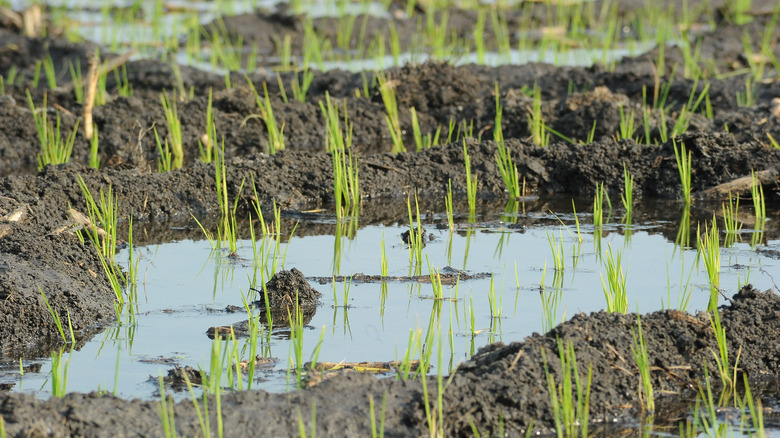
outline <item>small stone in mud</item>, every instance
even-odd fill
[[[297,295],[299,305],[304,308],[316,307],[320,294],[316,289],[312,288],[303,275],[297,268],[278,272],[266,283],[266,287],[257,291],[261,293],[261,298],[254,303],[257,307],[265,308],[266,302],[264,294],[268,293],[268,301],[269,307],[273,310],[279,310],[290,309],[291,311]]]

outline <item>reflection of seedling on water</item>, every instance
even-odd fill
[[[742,226],[738,219],[739,200],[739,196],[736,196],[736,202],[729,192],[729,197],[728,204],[724,203],[722,204],[722,208],[724,219],[724,225],[727,241],[726,246],[729,246],[731,242],[741,230]]]
[[[751,171],[752,180],[751,189],[751,195],[754,207],[754,213],[756,218],[756,222],[763,222],[766,218],[766,209],[763,188],[760,178],[757,176],[755,171]]]

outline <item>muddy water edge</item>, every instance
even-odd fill
[[[93,191],[111,186],[119,198],[119,217],[134,219],[136,244],[164,240],[166,227],[217,215],[219,203],[214,188],[214,166],[196,160],[205,124],[208,92],[212,88],[217,131],[225,137],[228,191],[243,215],[250,212],[255,193],[238,188],[254,178],[259,203],[269,212],[274,201],[288,211],[333,207],[332,160],[323,150],[325,120],[318,106],[326,94],[346,101],[359,160],[365,222],[404,218],[406,211],[388,212],[373,206],[417,192],[424,204],[440,202],[451,179],[455,197],[466,199],[463,146],[459,141],[416,152],[392,153],[380,92],[373,84],[367,97],[354,97],[363,86],[362,74],[336,71],[315,74],[306,102],[282,102],[275,75],[256,72],[249,77],[259,90],[266,81],[277,118],[285,122],[286,150],[267,156],[265,124],[246,117],[259,111],[241,73],[232,75],[233,88],[226,89],[224,76],[180,66],[181,85],[195,95],[180,104],[185,155],[184,168],[157,174],[158,153],[151,127],[167,134],[159,93],[180,87],[170,64],[147,59],[127,63],[127,75],[135,93],[130,97],[113,96],[93,113],[100,133],[101,170],[87,168],[88,143],[80,129],[71,163],[37,169],[36,158],[40,146],[23,85],[8,85],[0,101],[0,264],[0,344],[5,362],[48,355],[63,343],[38,290],[44,290],[57,314],[71,316],[77,348],[115,317],[113,293],[96,253],[66,229],[73,223],[68,209],[87,210],[77,179],[80,175]],[[386,74],[395,82],[402,126],[411,127],[409,107],[418,109],[422,132],[431,132],[451,119],[474,121],[474,136],[491,137],[495,115],[495,86],[498,82],[505,139],[530,193],[589,196],[602,181],[610,193],[622,193],[624,164],[635,178],[635,197],[665,199],[669,209],[678,209],[679,179],[672,140],[651,145],[613,138],[620,129],[620,108],[642,108],[642,89],[655,87],[655,51],[619,62],[613,67],[559,67],[543,64],[495,67],[433,63],[389,69]],[[548,432],[554,425],[542,359],[544,349],[551,372],[560,373],[556,339],[572,342],[579,363],[593,365],[591,412],[593,429],[636,424],[642,413],[631,349],[636,316],[600,313],[578,315],[545,334],[484,348],[456,370],[443,395],[444,435],[470,436],[470,420],[493,436],[502,427],[515,436],[530,427]],[[222,419],[227,435],[298,435],[298,411],[306,418],[316,405],[316,431],[323,436],[368,436],[372,432],[369,399],[386,401],[385,436],[418,436],[428,433],[421,380],[380,379],[354,373],[329,379],[311,388],[283,394],[249,391],[221,395]],[[780,151],[768,144],[767,133],[780,140],[780,84],[775,78],[757,82],[752,105],[737,105],[743,79],[735,76],[709,80],[713,119],[694,114],[689,130],[676,141],[692,152],[694,197],[719,199],[724,194],[712,189],[755,171],[767,171],[764,185],[769,204],[777,206]],[[25,394],[0,393],[0,411],[10,436],[157,435],[162,431],[157,402],[125,400],[95,393],[40,400]],[[715,370],[716,343],[707,317],[668,310],[642,315],[642,326],[653,366],[652,383],[658,394],[656,420],[671,423],[685,417],[706,369]],[[747,287],[731,291],[720,311],[729,344],[742,346],[738,368],[748,377],[755,393],[776,394],[780,367],[780,299],[777,291],[759,291]],[[83,66],[96,46],[55,37],[26,37],[4,20],[0,36],[6,51],[0,53],[0,71],[5,77],[13,64],[25,85],[48,52],[63,73],[60,84],[71,83],[66,64],[79,58]],[[701,38],[701,52],[729,72],[746,63],[739,34],[758,31],[767,16],[757,15],[751,23],[740,26],[726,24]],[[494,159],[496,143],[468,138],[466,142],[473,169],[479,175],[478,198],[497,200],[507,196]],[[597,119],[593,141],[586,145],[554,140],[545,149],[531,143],[526,110],[532,103],[524,90],[537,84],[542,90],[542,110],[547,124],[570,139],[585,139]],[[302,51],[299,25],[271,14],[256,13],[224,20],[229,29],[246,34],[246,40],[267,41],[267,35],[252,34],[266,28],[293,34],[293,50]],[[29,89],[38,106],[46,93],[49,108],[58,108],[67,131],[83,111],[68,86],[51,89]],[[198,436],[201,425],[191,401],[174,406],[178,434]],[[669,71],[669,102],[687,102],[695,83]],[[664,53],[667,67],[682,59],[681,51],[671,47]],[[436,398],[436,379],[428,379],[429,398]],[[450,22],[469,32],[469,18]],[[767,240],[777,239],[778,228],[768,225]],[[769,208],[770,224],[780,222],[776,208]],[[650,136],[661,136],[657,121]],[[676,112],[663,122],[673,126]]]

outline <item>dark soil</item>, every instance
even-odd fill
[[[217,130],[225,139],[229,196],[239,196],[239,211],[249,213],[255,194],[247,185],[254,181],[259,202],[267,212],[274,201],[285,209],[286,225],[309,214],[300,210],[333,208],[331,156],[324,152],[324,118],[317,103],[327,94],[346,103],[359,159],[363,211],[360,223],[403,221],[407,196],[418,193],[422,210],[439,210],[449,182],[459,203],[465,198],[463,142],[457,141],[417,152],[390,154],[392,142],[384,122],[384,108],[377,87],[370,88],[368,98],[354,97],[363,86],[363,75],[336,71],[317,73],[305,102],[282,103],[276,77],[262,69],[249,75],[258,90],[267,81],[275,116],[285,124],[286,150],[268,156],[265,123],[247,116],[260,112],[241,74],[232,74],[233,89],[226,89],[223,76],[181,66],[182,87],[195,91],[193,99],[179,102],[185,150],[184,168],[157,174],[158,153],[151,127],[168,134],[158,94],[178,87],[171,65],[154,60],[132,61],[126,66],[134,97],[119,97],[110,74],[108,102],[93,112],[100,135],[101,170],[87,169],[88,143],[80,129],[71,163],[37,170],[38,139],[23,84],[29,84],[37,63],[50,53],[57,69],[61,88],[29,90],[37,107],[47,94],[47,112],[59,111],[67,134],[82,112],[72,90],[67,62],[79,60],[84,67],[94,44],[71,43],[60,37],[29,38],[2,19],[0,25],[0,73],[6,78],[13,65],[20,77],[0,100],[0,348],[4,359],[44,357],[63,343],[45,305],[42,292],[63,322],[69,317],[77,336],[76,349],[115,317],[114,296],[95,251],[70,230],[70,209],[87,210],[77,179],[81,175],[93,192],[111,186],[119,198],[119,217],[135,222],[137,245],[198,233],[192,215],[208,222],[218,211],[213,164],[198,162],[198,141],[205,131],[207,95],[213,88]],[[614,199],[622,190],[624,165],[635,178],[635,196],[674,218],[680,218],[679,179],[672,141],[660,142],[663,122],[670,130],[692,91],[701,91],[704,85],[671,73],[671,66],[683,58],[678,48],[666,50],[670,113],[664,121],[656,109],[649,120],[650,139],[616,141],[620,108],[636,111],[637,133],[642,133],[642,89],[654,90],[656,51],[618,62],[612,70],[603,66],[562,68],[544,64],[496,67],[430,63],[387,70],[388,78],[395,83],[407,147],[412,148],[410,106],[417,109],[423,135],[442,127],[441,137],[447,139],[449,120],[473,122],[475,137],[492,138],[497,82],[506,142],[529,192],[540,197],[527,203],[533,211],[548,212],[552,195],[592,197],[596,184],[603,183]],[[592,418],[602,424],[632,424],[641,413],[637,392],[638,378],[630,349],[637,316],[600,313],[577,316],[550,332],[507,345],[491,344],[459,368],[444,393],[445,436],[469,436],[469,417],[485,432],[496,433],[500,417],[511,435],[521,434],[532,422],[538,430],[550,430],[552,420],[541,353],[544,348],[550,370],[560,378],[556,339],[573,343],[581,369],[593,365]],[[326,436],[369,436],[369,396],[379,405],[386,397],[386,436],[418,436],[427,433],[420,382],[380,379],[354,373],[325,380],[311,389],[278,395],[257,391],[222,395],[222,410],[227,436],[298,435],[297,411],[308,424],[309,412],[317,405],[317,433]],[[744,74],[709,79],[713,118],[694,115],[689,130],[677,140],[692,152],[694,193],[705,198],[711,188],[757,171],[780,169],[780,151],[769,144],[767,133],[780,140],[780,84],[775,77],[755,83],[753,106],[738,106],[737,93],[744,91]],[[74,394],[46,401],[19,394],[1,394],[0,410],[10,436],[120,436],[161,435],[158,404],[91,394]],[[707,316],[665,311],[641,316],[653,367],[653,385],[660,395],[656,419],[674,420],[679,405],[704,378],[704,363],[713,373],[715,341]],[[775,390],[780,371],[780,299],[774,291],[759,292],[747,287],[721,310],[732,352],[741,347],[740,372],[748,376],[756,392]],[[300,55],[304,33],[300,19],[277,11],[225,18],[226,30],[258,45],[261,64],[276,59],[274,39],[290,33],[294,55]],[[725,22],[701,35],[701,53],[723,71],[736,71],[747,65],[740,39],[743,32],[757,34],[770,17],[758,13],[750,24],[738,26]],[[468,137],[465,141],[478,185],[481,209],[491,210],[508,199],[494,159],[495,143]],[[542,90],[545,123],[575,143],[554,138],[548,147],[533,145],[527,120],[534,83]],[[176,426],[180,435],[198,436],[200,427],[191,402],[176,404]],[[459,35],[470,35],[474,19],[471,12],[455,11],[449,22]],[[402,17],[394,21],[404,45],[410,44],[416,24]],[[780,195],[776,177],[762,181],[771,206]],[[291,279],[315,310],[316,296],[305,293],[303,275],[293,269]],[[366,27],[376,34],[388,31],[389,19],[369,18]],[[642,2],[630,1],[619,6],[626,23]],[[777,237],[778,210],[771,209],[767,238]],[[707,203],[694,204],[693,216],[712,217]],[[545,7],[533,8],[531,23],[545,22]],[[320,30],[337,29],[331,18],[314,21]],[[595,141],[582,145],[595,122]],[[524,18],[520,12],[506,16],[510,24]],[[701,12],[723,20],[722,9]],[[171,231],[171,223],[186,224],[189,230]],[[532,225],[537,219],[521,218],[517,226]],[[676,230],[663,228],[662,233],[673,240]],[[434,378],[427,388],[436,393]]]

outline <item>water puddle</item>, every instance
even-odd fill
[[[574,215],[563,207],[552,213],[538,206],[534,211],[504,216],[505,222],[491,220],[473,225],[462,224],[454,233],[423,223],[430,240],[422,251],[424,262],[416,269],[400,236],[409,227],[403,224],[371,225],[357,229],[350,239],[348,229],[327,220],[301,222],[292,238],[285,237],[280,247],[279,269],[298,268],[322,295],[314,316],[306,322],[303,337],[304,361],[320,346],[318,360],[328,362],[394,361],[403,359],[413,333],[425,335],[431,324],[441,324],[441,363],[434,353],[433,370],[450,370],[487,343],[518,341],[535,332],[541,332],[579,312],[593,312],[606,308],[602,283],[609,252],[620,255],[628,292],[629,311],[649,312],[663,308],[679,308],[686,299],[688,313],[706,309],[709,293],[707,272],[695,248],[682,248],[674,243],[679,221],[636,213],[637,223],[627,226],[614,216],[597,232],[587,214],[580,213],[581,244]],[[230,325],[248,319],[241,296],[252,300],[253,250],[251,240],[240,241],[236,258],[214,253],[207,241],[184,240],[139,248],[139,304],[135,324],[114,325],[63,360],[69,361],[67,391],[105,390],[126,397],[152,398],[158,386],[157,377],[177,365],[208,370],[212,343],[205,333],[209,327]],[[778,240],[763,241],[763,235],[747,231],[721,252],[721,288],[729,295],[749,281],[762,291],[773,286],[769,272],[776,272]],[[260,335],[256,352],[265,359],[256,372],[254,387],[280,393],[295,388],[295,378],[288,373],[293,353],[289,327],[277,327]],[[25,369],[41,369],[19,376],[18,367],[5,370],[3,380],[15,390],[48,398],[50,391],[51,360],[24,361]],[[436,300],[428,277],[430,270],[466,273],[473,277],[455,283],[443,282],[443,299]],[[357,274],[380,275],[383,238],[391,281],[362,282]],[[238,339],[240,359],[249,359],[249,340]],[[555,270],[552,244],[562,253],[563,269]],[[355,277],[354,281],[329,281],[333,275]],[[442,216],[429,214],[428,219],[438,222]],[[695,242],[695,223],[690,234]],[[126,251],[118,259],[127,259]]]

